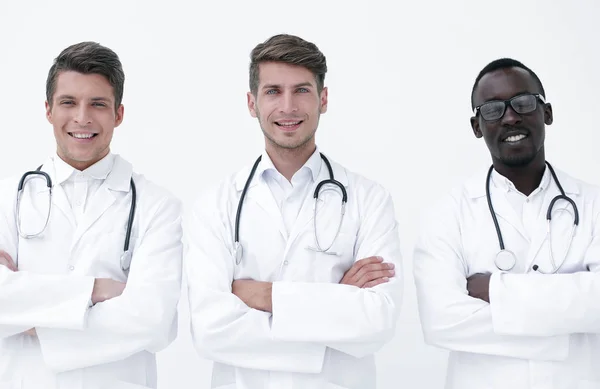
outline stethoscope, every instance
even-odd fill
[[[42,165],[41,165],[34,171],[29,171],[24,174],[19,181],[17,193],[16,206],[17,229],[19,236],[25,239],[31,239],[40,236],[46,229],[49,222],[52,204],[52,193],[53,185],[50,176],[45,172],[41,171]],[[36,175],[44,178],[49,191],[48,201],[48,213],[43,227],[41,231],[31,234],[25,233],[21,228],[20,205],[23,192],[27,177]],[[124,272],[128,272],[131,263],[132,253],[129,249],[130,241],[134,218],[136,203],[136,188],[132,177],[130,180],[132,195],[130,210],[127,225],[126,235],[124,244],[123,253],[120,258],[121,267]],[[18,257],[17,259],[17,268],[18,266]]]
[[[534,265],[532,269],[541,273],[548,274],[556,273],[562,266],[568,255],[574,235],[575,229],[578,225],[579,221],[579,216],[578,209],[574,201],[566,195],[551,165],[547,161],[546,163],[554,180],[561,194],[553,198],[549,205],[546,216],[547,222],[547,233],[546,237],[549,241],[550,260],[552,265],[552,271],[547,273],[541,270],[538,265]],[[571,232],[569,243],[565,251],[565,254],[561,263],[557,266],[555,261],[552,247],[551,224],[552,211],[555,203],[559,200],[565,200],[571,205],[574,211],[574,223]],[[505,249],[501,232],[495,212],[492,204],[489,187],[490,187],[490,180],[493,169],[493,164],[489,169],[486,181],[486,195],[489,208],[496,230],[500,247],[500,251],[497,254],[494,261],[496,267],[502,271],[510,271],[515,265],[517,261],[516,256],[512,251]]]
[[[330,178],[320,181],[316,187],[313,196],[315,200],[314,209],[314,215],[313,219],[315,232],[314,233],[316,248],[310,247],[308,249],[327,254],[335,255],[337,254],[329,251],[340,232],[345,212],[345,206],[347,202],[347,192],[343,185],[339,181],[335,180],[333,171],[330,163],[324,154],[320,153],[321,158],[326,163]],[[332,184],[338,187],[342,191],[341,210],[341,216],[336,233],[331,243],[327,248],[323,249],[318,239],[316,218],[318,197],[322,187],[327,184]],[[238,204],[235,222],[234,251],[233,252],[237,266],[240,264],[243,256],[243,248],[239,239],[239,234],[240,220],[242,207],[249,185],[262,158],[260,155],[255,162],[247,179],[245,184]],[[326,189],[323,191],[334,190],[334,188]]]

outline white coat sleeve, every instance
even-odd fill
[[[541,274],[537,272],[522,274],[497,273],[493,275],[490,281],[490,302],[495,332],[505,334],[541,336],[563,335],[577,333],[600,333],[600,226],[598,217],[596,217],[589,245],[582,260],[584,266],[590,270],[567,274]]]
[[[97,304],[89,310],[83,332],[46,328],[36,328],[45,362],[49,367],[58,372],[81,368],[121,360],[140,351],[158,352],[166,347],[175,339],[177,330],[177,306],[181,291],[182,263],[182,244],[181,202],[173,197],[166,197],[155,206],[143,210],[150,215],[145,232],[137,239],[141,241],[134,249],[126,287],[121,296]]]
[[[325,283],[287,282],[274,282],[272,290],[273,321],[272,328],[273,337],[285,341],[318,342],[358,358],[375,353],[393,337],[402,299],[403,289],[403,271],[397,223],[392,199],[388,192],[379,186],[374,185],[358,198],[361,216],[361,222],[356,240],[356,260],[372,256],[381,256],[385,261],[395,265],[395,275],[386,282],[371,288],[360,288],[348,285]]]
[[[12,272],[7,267],[0,265],[0,339],[15,335],[34,327],[43,326],[51,328],[82,329],[84,325],[85,315],[92,292],[94,280],[92,277],[78,277],[58,275],[45,275],[26,272]],[[7,252],[15,262],[17,258],[18,236],[16,226],[15,211],[16,186],[7,180],[0,183],[0,250]]]
[[[283,341],[274,339],[271,334],[271,314],[250,308],[231,292],[234,273],[234,261],[229,250],[231,239],[225,236],[227,230],[219,216],[222,206],[210,193],[201,198],[194,207],[189,221],[186,225],[186,252],[184,261],[188,291],[191,320],[191,331],[195,348],[200,355],[214,361],[238,367],[265,370],[310,373],[319,373],[322,369],[326,347],[316,343]]]
[[[425,341],[427,344],[454,351],[536,360],[563,360],[568,354],[569,337],[565,336],[543,337],[514,336],[497,333],[492,322],[492,314],[489,303],[469,296],[466,286],[468,275],[467,264],[463,261],[459,206],[455,200],[449,199],[429,212],[424,218],[414,251],[414,274],[416,286],[418,307]]]

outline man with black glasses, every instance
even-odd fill
[[[446,196],[426,217],[415,249],[414,266],[420,315],[426,343],[450,350],[446,388],[579,389],[600,387],[600,282],[600,211],[600,192],[597,188],[556,169],[546,159],[544,145],[546,125],[552,124],[553,113],[540,79],[533,71],[518,61],[506,58],[491,62],[479,74],[473,86],[471,126],[476,137],[484,139],[491,155],[492,164]]]

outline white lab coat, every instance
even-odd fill
[[[331,250],[341,255],[329,255],[308,250],[307,245],[314,245],[313,193],[317,183],[329,177],[326,165],[321,161],[320,173],[308,194],[288,239],[280,211],[262,175],[256,174],[248,190],[241,215],[240,238],[244,248],[244,256],[240,265],[236,266],[233,256],[234,226],[238,201],[250,170],[249,166],[202,195],[193,208],[190,224],[186,224],[186,251],[184,261],[188,282],[192,333],[197,352],[214,361],[212,388],[324,389],[328,388],[375,389],[375,364],[374,353],[393,337],[402,297],[402,265],[397,225],[391,197],[382,187],[332,162],[335,178],[345,186],[349,197],[340,234]],[[367,290],[338,283],[356,260],[377,254],[396,266],[396,276],[388,282]],[[272,298],[273,314],[249,308],[230,291],[232,283],[236,278],[273,282]],[[341,198],[337,193],[322,192],[317,214],[318,228],[323,245],[330,243],[339,221]]]
[[[532,270],[534,263],[547,271],[551,269],[548,247],[546,213],[549,203],[560,192],[554,182],[542,193],[544,197],[534,233],[529,239],[519,219],[503,193],[492,190],[492,200],[506,247],[522,253],[512,271],[503,273],[494,266],[494,257],[500,248],[485,194],[486,170],[479,173],[455,190],[427,214],[414,253],[414,270],[420,314],[426,343],[450,350],[446,385],[447,389],[535,389],[577,389],[600,388],[600,273],[600,190],[556,169],[557,176],[566,193],[578,205],[580,222],[564,265],[557,274],[541,274]],[[553,214],[553,247],[557,263],[562,260],[573,221],[571,208],[565,200],[555,203]],[[489,291],[490,303],[468,296],[465,280],[474,273],[492,272]]]
[[[127,389],[156,387],[156,365],[154,353],[166,347],[175,338],[177,329],[177,304],[180,296],[182,255],[181,203],[169,193],[132,171],[132,166],[117,155],[112,171],[92,198],[78,227],[64,191],[60,185],[54,185],[51,218],[43,237],[25,239],[18,237],[15,221],[15,199],[18,179],[6,179],[0,185],[0,248],[19,260],[19,272],[13,272],[0,265],[0,389]],[[46,216],[48,191],[43,180],[35,179],[27,182],[21,209],[22,225],[32,230]],[[88,308],[95,277],[108,278],[128,283],[122,295]],[[130,180],[132,174],[137,190],[137,202],[130,248],[134,251],[128,277],[120,266],[131,199]],[[53,161],[49,158],[42,170],[54,177]],[[32,327],[36,328],[37,338],[20,333]]]

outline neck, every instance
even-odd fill
[[[536,158],[527,165],[523,166],[508,166],[495,159],[493,162],[494,168],[497,172],[511,181],[517,190],[527,196],[531,194],[535,189],[539,187],[541,181],[546,167],[544,154],[540,153]]]
[[[80,171],[84,171],[85,170],[99,161],[106,157],[110,153],[108,148],[105,153],[100,157],[87,161],[79,161],[69,158],[61,153],[59,151],[57,154],[59,158],[72,167]]]
[[[315,152],[316,146],[313,142],[308,142],[304,145],[293,149],[287,149],[273,145],[268,141],[266,145],[266,150],[276,169],[290,182],[293,176],[307,161],[314,152]]]

